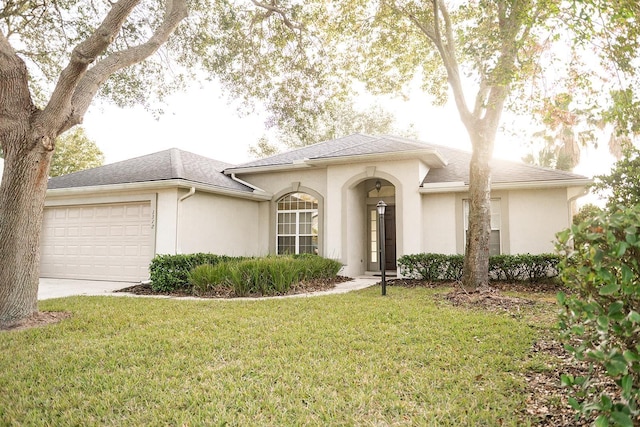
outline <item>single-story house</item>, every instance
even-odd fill
[[[238,256],[256,256],[279,253],[315,253],[340,260],[344,265],[342,275],[353,276],[380,270],[376,205],[381,200],[387,204],[385,219],[386,270],[395,270],[398,256],[424,252],[459,254],[464,253],[470,152],[398,137],[354,134],[239,165],[227,164],[175,148],[51,179],[47,193],[42,240],[41,273],[43,277],[136,281],[148,279],[148,264],[154,255],[205,252]],[[496,159],[492,161],[491,253],[513,254],[553,252],[554,234],[570,225],[575,200],[583,194],[591,179],[571,173]]]

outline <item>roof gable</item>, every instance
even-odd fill
[[[236,169],[246,171],[255,168],[275,167],[288,165],[292,166],[306,160],[325,160],[383,154],[421,151],[432,152],[433,146],[422,142],[388,135],[373,136],[361,134],[354,134],[332,140],[321,142],[246,163],[228,168],[227,172],[232,172]]]
[[[221,172],[226,168],[232,165],[192,153],[173,148],[155,153],[57,177],[51,178],[48,183],[48,189],[55,189],[109,185],[161,181],[177,179],[219,187],[231,190],[251,192],[252,189],[235,181]]]

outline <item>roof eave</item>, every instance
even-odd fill
[[[310,165],[327,165],[351,163],[359,163],[384,160],[384,161],[393,160],[420,159],[424,161],[430,167],[443,167],[447,165],[447,161],[443,157],[436,149],[420,149],[418,150],[410,150],[389,152],[365,154],[359,155],[313,158],[304,162]]]
[[[361,163],[376,161],[401,160],[410,159],[422,159],[431,168],[445,167],[448,163],[444,157],[435,149],[421,149],[417,150],[412,150],[356,155],[313,158],[308,158],[297,160],[292,163],[273,165],[268,165],[249,167],[234,167],[228,168],[223,171],[226,175],[236,174],[263,173],[292,170],[313,167],[325,167],[331,165]]]
[[[74,196],[90,194],[96,194],[110,192],[117,192],[143,190],[152,190],[172,188],[189,188],[193,187],[199,191],[242,198],[257,200],[271,200],[273,195],[269,193],[255,190],[251,191],[245,191],[232,189],[181,179],[169,179],[171,180],[150,181],[116,184],[50,189],[47,190],[47,196],[54,197]]]
[[[492,183],[491,190],[519,190],[556,188],[577,187],[585,187],[593,183],[593,179],[581,179],[576,179],[560,180],[538,181],[514,182],[506,182]],[[424,194],[458,192],[467,192],[469,189],[469,185],[462,182],[444,182],[442,183],[435,183],[423,184],[419,189],[419,193]]]
[[[223,173],[228,176],[232,174],[263,173],[278,171],[297,170],[295,169],[308,168],[312,166],[306,163],[306,158],[304,162],[289,163],[285,164],[271,165],[267,165],[251,167],[234,167],[223,170]]]

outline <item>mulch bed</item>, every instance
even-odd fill
[[[116,292],[131,293],[137,295],[159,295],[177,297],[221,298],[239,298],[230,287],[223,286],[215,287],[206,292],[193,293],[186,290],[177,290],[168,292],[156,291],[152,289],[150,284],[140,284],[132,286],[114,291]],[[330,279],[320,279],[301,282],[291,287],[290,291],[279,296],[294,295],[322,291],[335,288],[336,284],[353,280],[352,278],[343,276],[337,276]],[[245,297],[258,298],[266,296],[264,294],[255,293],[244,296]]]

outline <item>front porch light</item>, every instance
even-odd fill
[[[385,217],[384,219],[386,204],[384,201],[379,201],[376,206],[377,210],[379,223],[378,227],[379,231],[379,236],[378,240],[380,257],[379,256],[379,261],[381,273],[382,296],[386,296],[386,269],[385,232]]]

